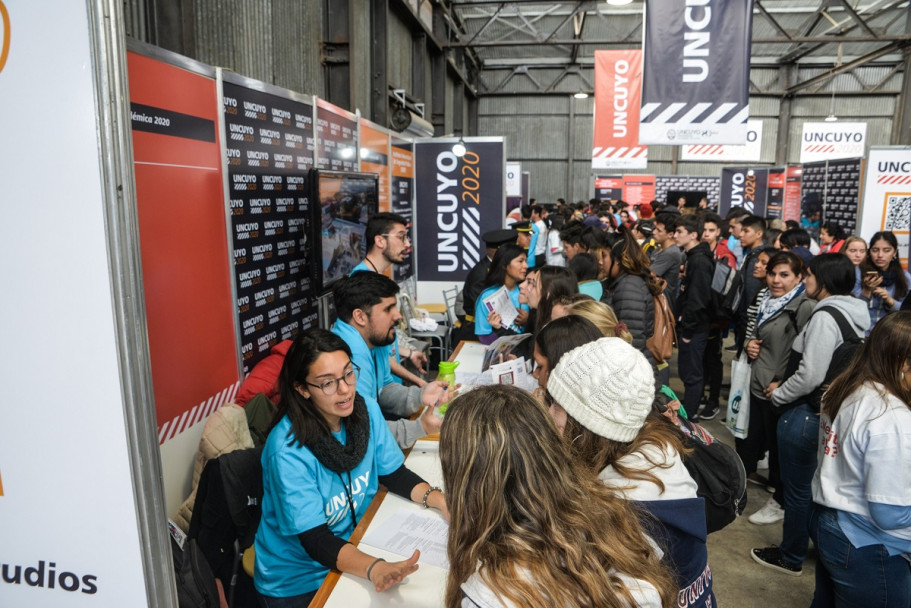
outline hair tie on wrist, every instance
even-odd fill
[[[372,583],[373,582],[370,577],[372,570],[377,563],[386,561],[385,559],[380,557],[375,559],[367,569],[366,574],[366,579]]]

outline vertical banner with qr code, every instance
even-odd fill
[[[893,231],[898,241],[898,248],[903,264],[907,269],[911,242],[911,146],[870,147],[864,184],[860,230],[860,236],[867,240],[878,231]]]

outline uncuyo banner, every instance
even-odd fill
[[[911,240],[911,147],[907,146],[872,147],[869,151],[864,187],[860,234],[863,238],[868,239],[876,232],[886,230],[891,231],[896,235],[903,264],[907,267],[907,257]]]
[[[415,227],[417,267],[417,278],[421,281],[462,281],[473,266],[480,260],[484,250],[481,234],[501,227],[505,213],[505,154],[503,138],[465,138],[466,153],[460,158],[453,153],[453,146],[458,140],[450,138],[419,141],[415,142],[415,190],[416,210]]]
[[[742,207],[751,214],[765,217],[766,211],[769,171],[768,169],[754,169],[742,167],[722,169],[720,202],[719,209],[720,215],[725,216],[732,207]]]
[[[647,167],[647,147],[638,145],[639,137],[639,100],[641,87],[642,51],[634,50],[595,51],[595,99],[592,169],[643,169]]]
[[[801,164],[820,161],[863,157],[865,152],[865,140],[867,123],[829,122],[805,122],[803,126],[801,142],[800,159]]]
[[[639,144],[747,144],[748,97],[753,0],[729,0],[723,3],[704,0],[646,0],[645,29],[643,40],[643,78],[639,133]]]

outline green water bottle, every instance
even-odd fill
[[[454,387],[456,383],[455,369],[459,366],[459,362],[440,362],[437,380],[439,381],[448,383],[450,388]],[[449,394],[447,393],[445,402],[440,402],[438,411],[440,415],[444,415],[449,405]]]

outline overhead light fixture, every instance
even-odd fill
[[[460,135],[458,142],[454,144],[451,151],[456,157],[460,157],[464,156],[467,150],[465,144],[463,137]]]
[[[574,94],[573,97],[577,99],[585,99],[589,97],[588,93],[583,91],[579,91]]]
[[[622,6],[627,5],[632,3],[632,0],[607,0],[607,4],[613,6]]]

